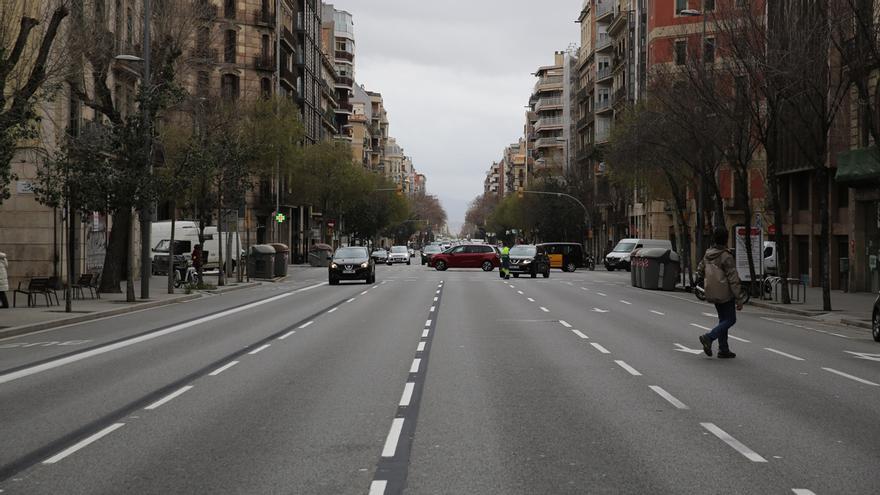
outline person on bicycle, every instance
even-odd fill
[[[699,336],[699,340],[706,355],[712,356],[712,341],[718,340],[719,347],[718,358],[733,358],[737,355],[730,351],[728,343],[728,331],[736,322],[736,312],[742,310],[747,294],[741,289],[741,282],[737,271],[735,258],[727,247],[728,239],[728,233],[725,227],[717,227],[713,233],[713,246],[708,249],[703,259],[699,264],[697,270],[697,276],[704,281],[705,296],[707,301],[715,304],[719,322],[710,332]]]

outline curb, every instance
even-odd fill
[[[210,290],[196,291],[200,293],[220,294],[255,287],[261,285],[261,282],[243,282],[243,283],[231,286],[226,286],[215,289]]]
[[[839,321],[845,325],[862,328],[872,330],[872,326],[871,323],[859,320],[856,320],[844,318]]]
[[[202,294],[190,294],[158,301],[153,301],[110,310],[39,323],[28,325],[23,325],[6,329],[0,330],[0,338],[5,338],[19,336],[43,330],[74,324],[86,322],[112,316],[116,316],[133,312],[145,309],[150,309],[188,301],[200,298]]]
[[[758,301],[749,301],[749,304],[758,307],[786,313],[809,317],[814,317],[822,313],[793,308],[777,304],[766,303]]]

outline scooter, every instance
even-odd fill
[[[588,253],[586,256],[585,262],[586,266],[590,271],[594,271],[595,269],[595,261],[593,255]]]
[[[192,265],[191,261],[186,261],[186,262],[174,265],[174,285],[177,289],[185,285],[198,285],[200,280],[197,269]]]

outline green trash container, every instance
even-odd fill
[[[261,244],[263,245],[255,245],[251,246],[248,258],[248,269],[249,277],[259,279],[269,279],[274,278],[275,264],[275,249],[270,245]]]
[[[275,249],[274,264],[274,277],[280,277],[287,276],[289,260],[289,248],[287,245],[279,243],[273,243],[269,245]]]

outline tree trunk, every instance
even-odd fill
[[[217,212],[218,214],[217,238],[218,254],[218,286],[225,286],[225,267],[223,255],[223,218],[222,207],[218,206]]]
[[[125,215],[126,209],[122,208],[111,216],[113,225],[110,233],[102,270],[99,293],[121,293],[120,284],[124,277],[128,256],[127,241],[130,219],[130,215]]]
[[[749,265],[750,285],[750,290],[754,291],[755,287],[760,285],[754,283],[759,280],[755,269],[754,254],[752,248],[752,237],[751,233],[752,225],[752,210],[749,202],[748,185],[748,172],[746,170],[736,173],[737,180],[736,189],[740,201],[742,202],[745,219],[745,248],[747,256],[747,261]]]
[[[168,277],[167,282],[167,290],[168,294],[174,294],[174,278],[175,274],[174,265],[174,261],[176,253],[174,244],[175,238],[176,208],[176,200],[172,198],[171,205],[171,228],[169,250]]]
[[[828,168],[824,166],[817,171],[819,182],[819,191],[820,236],[819,243],[820,271],[823,301],[823,311],[832,311],[830,288],[829,240],[830,234],[830,217],[828,209],[829,183],[829,173]]]

